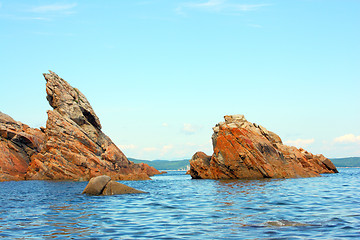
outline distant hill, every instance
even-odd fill
[[[346,158],[332,158],[330,159],[334,164],[337,167],[360,167],[360,157],[348,157]]]
[[[153,161],[147,160],[143,160],[131,158],[127,158],[131,161],[135,163],[145,163],[159,170],[185,170],[190,166],[189,161],[189,159],[181,160],[176,160],[172,161],[168,160],[151,160]]]

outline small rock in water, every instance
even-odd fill
[[[138,190],[120,183],[113,181],[112,182],[110,177],[105,175],[101,175],[103,176],[92,177],[82,193],[84,194],[95,195],[116,195],[121,194],[140,193],[145,193],[145,192]]]
[[[269,221],[265,223],[266,226],[273,227],[280,227],[297,226],[311,226],[308,224],[292,221],[284,220],[279,220],[277,221]]]
[[[109,176],[104,175],[91,178],[86,187],[82,193],[84,194],[95,195],[101,195],[104,189],[107,184],[111,179]]]
[[[145,192],[138,190],[115,181],[112,181],[108,182],[104,189],[102,193],[102,195],[115,195],[121,194],[140,193],[145,193]]]

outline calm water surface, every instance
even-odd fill
[[[227,181],[205,180],[193,180],[183,172],[171,172],[167,174],[153,177],[153,181],[122,182],[128,185],[150,193],[112,196],[88,196],[80,194],[87,184],[86,182],[63,182],[41,181],[6,182],[0,183],[0,239],[149,239],[360,239],[360,168],[340,168],[340,173],[314,178],[277,180]]]

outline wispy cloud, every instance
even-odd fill
[[[51,21],[59,17],[70,15],[76,13],[74,9],[77,7],[77,3],[72,3],[68,4],[58,4],[40,5],[36,6],[32,5],[10,6],[6,6],[7,14],[1,14],[0,17],[1,18],[12,20],[29,21]],[[3,6],[0,2],[0,8]]]
[[[297,147],[305,147],[311,145],[316,140],[312,139],[297,139],[295,140],[289,140],[285,141],[285,144]]]
[[[19,15],[13,14],[2,14],[0,17],[1,18],[12,20],[29,21],[27,20],[40,21],[50,21],[51,19],[47,17],[30,16]]]
[[[147,147],[143,148],[143,151],[148,152],[158,151],[157,150],[157,148],[153,147]]]
[[[185,3],[184,6],[186,6],[194,8],[201,8],[214,9],[218,9],[223,7],[225,3],[225,0],[209,0],[209,1],[202,3]]]
[[[169,153],[174,147],[174,146],[170,144],[171,145],[166,145],[162,146],[160,153],[160,156],[163,156]]]
[[[195,134],[200,128],[201,127],[192,124],[186,123],[183,124],[182,132],[184,132],[186,134]]]
[[[122,150],[136,149],[138,147],[136,145],[132,144],[128,144],[124,145],[119,145],[119,148]]]
[[[176,12],[181,15],[185,15],[186,10],[202,10],[214,12],[227,12],[225,13],[244,12],[255,11],[261,8],[272,5],[270,4],[246,4],[232,3],[226,0],[207,0],[209,1],[197,3],[193,2],[189,2],[180,4],[176,9]]]
[[[360,135],[358,136],[353,135],[355,134],[348,134],[341,136],[334,139],[334,142],[339,143],[360,143]]]
[[[63,12],[71,10],[77,6],[77,3],[73,3],[69,4],[54,4],[38,6],[33,7],[29,9],[29,12],[40,13],[57,12]]]
[[[234,10],[236,10],[245,12],[248,11],[254,11],[267,6],[270,6],[270,4],[233,4],[230,6],[234,8]]]

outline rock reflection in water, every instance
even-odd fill
[[[282,181],[278,179],[262,179],[260,180],[226,180],[216,181],[215,187],[217,192],[215,200],[219,206],[218,207],[218,211],[222,212],[223,215],[230,216],[222,220],[229,222],[235,226],[232,227],[237,228],[240,226],[248,226],[252,219],[256,218],[257,219],[262,218],[261,215],[264,215],[271,210],[267,204],[272,197],[272,196],[276,191],[277,182]]]

